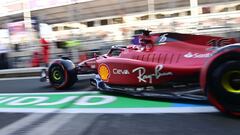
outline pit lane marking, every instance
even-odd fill
[[[102,94],[97,91],[84,91],[82,92],[76,92],[38,93],[10,93],[0,94],[0,112],[9,112],[14,113],[12,112],[31,113],[194,113],[215,112],[219,112],[213,106],[207,105],[183,104],[157,101],[153,101],[138,99],[117,96],[107,95]]]
[[[44,135],[50,135],[54,134],[57,130],[64,126],[66,124],[71,122],[76,115],[70,115],[62,114],[57,114],[59,115],[55,115],[53,118],[49,118],[51,119],[35,127],[31,130],[24,134],[27,135],[40,135],[44,133]],[[28,128],[27,130],[29,130]]]
[[[23,127],[27,126],[34,122],[39,120],[45,116],[47,114],[32,114],[30,115],[25,117],[5,127],[1,129],[0,130],[0,135],[13,135],[14,133],[15,132],[19,130]]]
[[[212,107],[184,107],[178,108],[180,107],[162,108],[120,108],[122,109],[110,108],[112,109],[106,108],[88,109],[52,109],[44,108],[46,109],[40,108],[42,109],[21,108],[16,108],[0,109],[0,112],[9,113],[61,113],[80,114],[123,114],[147,114],[166,113],[212,113],[219,112],[217,109],[211,106]]]
[[[64,134],[66,129],[66,128],[71,129],[71,135],[76,135],[83,134],[85,130],[89,128],[95,121],[98,116],[99,118],[99,115],[91,115],[91,117],[86,117],[85,115],[73,114],[31,114],[14,122],[0,129],[0,134],[3,135],[38,135],[42,134],[47,135],[57,135]],[[81,128],[79,128],[79,123],[81,126]]]

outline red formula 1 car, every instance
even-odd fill
[[[69,60],[65,58],[56,60],[50,65],[46,74],[42,79],[48,78],[52,86],[57,89],[64,89],[70,87],[78,80],[77,74],[96,73],[96,77],[90,81],[98,90],[108,92],[115,92],[128,94],[136,96],[153,97],[177,99],[200,100],[208,100],[217,108],[222,112],[240,117],[240,44],[236,43],[235,39],[231,38],[214,37],[210,36],[172,33],[164,33],[150,34],[150,31],[143,31],[142,35],[134,36],[135,45],[131,45],[123,47],[117,46],[113,46],[111,50],[106,54],[84,61],[76,66]]]

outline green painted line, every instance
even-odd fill
[[[108,95],[102,94],[97,91],[85,91],[81,92],[75,92],[43,93],[14,93],[0,94],[0,112],[8,113],[9,112],[13,113],[17,112],[22,113],[181,113],[218,112],[214,107],[205,105],[183,104],[167,102],[139,99],[127,97]]]
[[[0,94],[0,108],[54,108],[58,109],[73,108],[142,108],[165,107],[169,107],[174,104],[168,102],[164,102],[148,100],[139,99],[124,97],[119,96],[119,97],[114,96],[110,95],[104,95],[98,92],[76,92],[74,93],[55,93],[43,94],[39,93],[27,94]]]

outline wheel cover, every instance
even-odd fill
[[[221,81],[222,85],[226,91],[231,93],[240,94],[240,71],[238,70],[232,70],[234,71],[229,71],[223,74]]]
[[[63,83],[64,81],[65,76],[63,72],[65,71],[61,68],[63,67],[57,66],[55,67],[53,67],[51,75],[52,83],[57,84],[58,84],[58,85]]]
[[[53,73],[53,78],[57,81],[59,81],[62,77],[62,76],[59,70],[54,70]]]

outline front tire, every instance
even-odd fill
[[[236,61],[232,60],[234,61],[228,61],[223,63],[216,68],[213,72],[209,74],[209,84],[207,92],[208,97],[211,102],[221,111],[228,114],[239,116],[240,114],[240,97],[239,99],[240,93],[240,61]]]
[[[69,60],[64,60],[60,59],[62,60],[57,60],[53,62],[50,66],[48,70],[48,74],[50,83],[55,89],[67,89],[71,87],[76,81],[77,79],[77,75],[76,73],[74,64]]]
[[[211,58],[209,58],[205,65],[203,67],[201,71],[200,78],[200,83],[201,87],[204,91],[210,102],[213,105],[222,112],[228,115],[240,117],[240,44],[235,44],[237,45],[231,45],[223,47],[219,49],[215,52]]]

